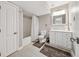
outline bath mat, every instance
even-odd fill
[[[41,48],[42,47],[44,43],[35,42],[33,45],[39,48]]]
[[[69,53],[58,49],[47,45],[45,45],[41,50],[40,52],[49,57],[71,57],[71,54]]]

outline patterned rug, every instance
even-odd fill
[[[40,52],[49,57],[71,57],[71,54],[69,53],[58,49],[47,45],[45,45],[41,50]]]
[[[44,43],[35,42],[33,45],[39,48],[41,48],[42,47]]]

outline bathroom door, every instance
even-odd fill
[[[1,9],[0,11],[0,56],[1,54]],[[0,6],[1,8],[1,3]]]
[[[19,29],[18,25],[19,23],[17,17],[17,8],[15,7],[16,6],[10,3],[6,3],[6,55],[9,55],[17,50],[17,44],[18,46],[17,42],[18,44],[18,27]]]

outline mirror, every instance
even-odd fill
[[[58,11],[54,11],[52,15],[53,19],[53,24],[58,25],[66,24],[66,14],[65,10],[60,10]]]

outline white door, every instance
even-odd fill
[[[6,4],[6,51],[7,55],[8,55],[16,51],[17,47],[18,34],[17,30],[18,28],[17,25],[18,27],[17,22],[18,18],[17,20],[17,14],[16,7],[12,4],[8,4],[10,3]]]
[[[0,55],[1,53],[1,9],[0,11]],[[1,3],[0,6],[1,8]]]

